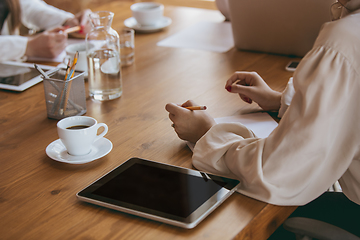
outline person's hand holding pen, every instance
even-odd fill
[[[48,30],[33,36],[29,36],[28,39],[27,46],[25,52],[25,56],[30,57],[36,57],[53,58],[59,55],[65,48],[67,44],[67,33],[64,33],[65,27],[59,27],[49,30]]]
[[[91,29],[90,21],[90,17],[88,16],[93,12],[89,9],[86,9],[76,14],[74,18],[71,18],[66,21],[65,22],[63,25],[64,26],[72,28],[73,27],[80,26],[80,29],[75,33],[85,36]]]
[[[276,91],[272,90],[260,76],[255,72],[243,72],[239,71],[234,73],[226,82],[225,89],[229,92],[234,93],[238,93],[241,99],[248,103],[256,102],[263,110],[268,111],[278,111],[280,107],[281,93]]]
[[[28,37],[28,41],[27,46],[25,52],[25,56],[30,57],[37,57],[52,58],[56,57],[64,50],[67,45],[68,34],[76,33],[85,36],[90,30],[89,14],[91,13],[91,10],[87,9],[75,15],[75,17],[67,20],[62,27],[57,27],[53,29],[45,31],[36,35]]]
[[[190,100],[181,105],[172,103],[168,103],[165,108],[169,113],[169,118],[173,123],[172,125],[179,138],[190,142],[195,143],[214,125],[216,124],[214,119],[210,116],[204,111],[199,111],[187,109],[187,107],[196,106],[196,103]],[[206,106],[201,108],[195,108],[201,110],[199,109],[206,110]]]

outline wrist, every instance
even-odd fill
[[[79,24],[79,23],[78,19],[74,18],[68,18],[70,19],[66,19],[62,26],[72,27],[80,25]]]
[[[273,101],[272,110],[275,111],[279,111],[281,104],[281,99],[282,93],[277,91],[274,91],[273,94],[273,99],[272,103]]]
[[[33,38],[32,37],[28,37],[27,43],[26,46],[25,54],[23,54],[27,57],[32,57],[34,53],[33,54],[33,49],[31,45],[32,45]]]
[[[277,91],[271,90],[271,91],[268,96],[268,97],[265,102],[262,106],[260,106],[263,110],[268,111],[279,111],[281,104],[281,98],[282,94],[281,93]]]

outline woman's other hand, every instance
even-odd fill
[[[177,134],[179,138],[190,142],[195,143],[214,125],[216,124],[213,118],[209,116],[206,112],[202,110],[198,110],[192,111],[184,107],[197,106],[194,102],[190,100],[181,105],[182,106],[172,103],[168,103],[165,108],[169,113],[169,117],[173,124],[174,129]]]
[[[225,86],[226,90],[232,93],[238,93],[242,100],[248,103],[256,102],[263,110],[268,111],[278,111],[280,107],[281,93],[276,91],[272,90],[260,76],[255,72],[244,72],[240,71],[234,73],[227,81]]]
[[[48,30],[34,36],[28,38],[28,41],[25,53],[26,57],[36,57],[53,58],[58,56],[65,48],[67,44],[67,34],[63,32],[64,27],[59,27],[51,30]]]

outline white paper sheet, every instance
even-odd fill
[[[187,48],[210,51],[219,52],[226,52],[235,46],[234,44],[231,26],[230,22],[199,22],[157,43],[158,46],[170,47],[183,48]]]
[[[265,112],[258,112],[260,113],[255,113],[233,116],[225,117],[214,119],[218,123],[224,123],[239,122],[246,126],[249,129],[253,131],[256,136],[260,138],[264,138],[268,137],[273,130],[278,126],[278,124],[270,115]]]
[[[233,116],[218,118],[215,119],[216,123],[228,123],[239,122],[246,126],[249,129],[253,131],[256,136],[260,138],[264,138],[268,137],[271,133],[278,125],[278,124],[270,115],[265,112],[261,112],[257,113],[253,113]],[[195,145],[189,142],[187,142],[187,144],[192,151]]]

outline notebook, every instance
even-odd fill
[[[229,0],[229,8],[235,47],[240,50],[246,50],[279,54],[284,55],[292,55],[302,57],[311,49],[323,24],[331,20],[330,9],[331,4],[336,0],[241,0]]]
[[[241,123],[246,127],[252,131],[258,138],[264,138],[268,137],[271,133],[278,125],[278,123],[274,120],[272,118],[268,113],[264,112],[254,112],[256,113],[252,113],[232,116],[217,118],[215,119],[216,123],[237,123],[237,122]],[[187,141],[188,142],[186,142],[189,148],[193,151],[195,144],[192,143]]]

